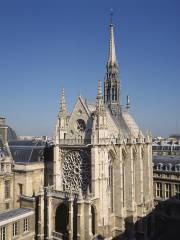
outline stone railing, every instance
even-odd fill
[[[126,138],[122,139],[113,137],[111,138],[103,138],[95,139],[97,138],[91,139],[60,139],[59,141],[59,145],[64,146],[70,146],[74,145],[79,146],[98,145],[115,144],[121,144],[125,143],[129,144],[144,143],[146,142],[146,139],[130,138]]]
[[[52,232],[53,240],[63,240],[63,235],[64,234],[60,233],[54,231]]]
[[[59,144],[62,145],[84,145],[91,144],[91,139],[60,139]]]
[[[78,196],[78,191],[77,193],[75,192],[71,192],[73,193],[62,191],[52,190],[51,193],[54,197],[58,197],[62,199],[69,199],[70,197],[77,198]]]
[[[111,144],[111,143],[115,144],[119,144],[120,142],[120,140],[116,138],[102,138],[98,139],[93,139],[95,140],[87,139],[60,139],[59,142],[60,145],[82,145],[97,144]]]

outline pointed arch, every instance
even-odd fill
[[[67,204],[63,203],[62,203],[57,207],[55,217],[55,231],[62,234],[63,238],[64,239],[68,239],[68,232],[69,216],[69,209]]]
[[[132,150],[133,152],[132,153],[133,161],[136,161],[137,157],[137,150],[135,146],[134,146]]]
[[[108,184],[110,192],[110,196],[111,212],[115,211],[114,210],[114,166],[115,154],[111,149],[108,154]]]
[[[91,231],[94,237],[95,234],[96,236],[97,230],[97,210],[95,206],[95,205],[92,204],[91,207]]]
[[[127,157],[127,152],[125,148],[123,148],[122,151],[122,161],[125,162]]]

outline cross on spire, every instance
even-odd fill
[[[113,17],[113,11],[111,8],[110,19],[110,35],[109,46],[109,50],[108,65],[110,65],[117,64],[116,57],[115,43],[114,36],[114,32]]]

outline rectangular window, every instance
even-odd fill
[[[24,220],[24,232],[29,230],[28,221],[28,219],[26,217]]]
[[[5,199],[10,198],[10,182],[11,181],[7,180],[5,182]]]
[[[1,240],[7,240],[6,235],[6,227],[2,227],[0,228],[1,236]]]
[[[8,209],[9,209],[9,202],[5,203],[5,208]]]
[[[158,182],[156,184],[156,197],[162,198],[162,183]]]
[[[165,185],[165,197],[166,199],[171,197],[171,184],[167,183]]]
[[[178,199],[180,199],[180,185],[179,184],[175,184],[175,197]]]
[[[13,224],[13,237],[17,236],[18,234],[18,224],[19,223],[15,222]]]
[[[20,184],[19,182],[19,194],[22,195],[23,193],[23,184]]]

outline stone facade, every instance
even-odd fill
[[[16,239],[21,240],[25,239],[30,240],[34,240],[37,230],[36,226],[35,221],[37,221],[37,216],[35,219],[35,212],[37,212],[37,202],[40,189],[44,184],[44,162],[38,162],[38,160],[32,164],[27,162],[22,163],[16,163],[15,159],[13,159],[12,152],[10,149],[8,142],[7,132],[8,128],[6,126],[4,118],[1,118],[0,125],[0,194],[0,240],[7,240]],[[21,153],[25,151],[21,149]],[[25,158],[20,160],[26,160]]]
[[[65,101],[64,90],[62,90],[60,109],[57,122],[55,135],[53,179],[53,186],[48,188],[46,192],[47,204],[47,239],[80,239],[78,240],[91,239],[97,235],[102,235],[103,237],[110,238],[120,235],[126,230],[130,235],[134,235],[134,224],[148,214],[153,209],[153,192],[152,149],[152,139],[150,133],[144,136],[132,117],[129,110],[130,105],[128,96],[127,108],[123,109],[120,105],[120,88],[114,38],[114,27],[112,23],[110,25],[110,37],[109,58],[108,56],[106,79],[104,86],[104,97],[102,94],[101,82],[99,82],[96,100],[96,104],[89,103],[79,96],[71,113],[67,112]],[[139,225],[142,230],[141,222]]]
[[[153,162],[154,166],[153,173],[154,195],[155,208],[151,214],[151,239],[160,239],[164,240],[173,239],[179,239],[180,232],[179,228],[180,220],[180,167],[180,153],[179,140],[170,138],[172,139],[168,139],[159,141],[156,140],[153,145]]]
[[[114,34],[114,26],[111,22],[110,32],[109,54],[106,69],[106,78],[104,84],[104,97],[102,93],[101,83],[99,80],[96,100],[95,103],[89,103],[79,96],[71,113],[69,114],[66,107],[64,89],[62,92],[59,111],[54,138],[53,152],[55,156],[51,157],[50,150],[45,151],[46,147],[39,146],[37,142],[26,142],[27,146],[22,146],[23,141],[7,143],[7,132],[4,119],[0,118],[1,151],[0,156],[0,191],[4,194],[0,194],[0,232],[1,240],[17,239],[60,240],[64,239],[73,240],[90,240],[100,236],[107,239],[123,236],[124,231],[129,238],[133,239],[136,232],[140,233],[143,239],[148,239],[146,228],[146,222],[142,219],[150,213],[153,207],[153,194],[152,147],[152,138],[150,132],[144,136],[130,113],[130,102],[128,96],[126,109],[120,106],[120,91],[119,68],[116,57]]]

